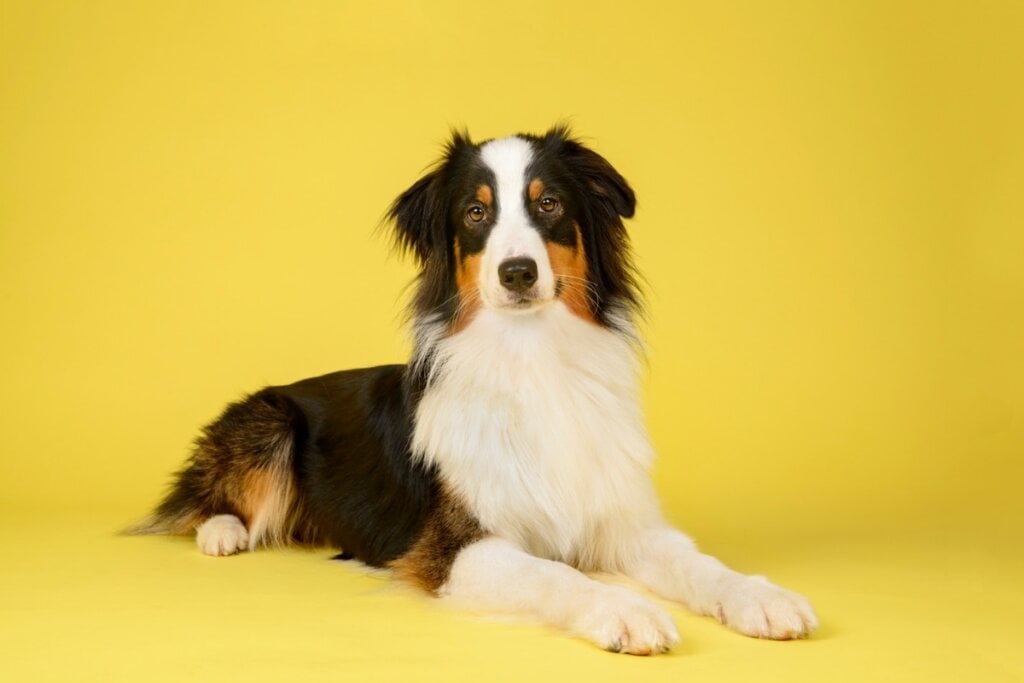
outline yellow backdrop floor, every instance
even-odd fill
[[[0,524],[0,542],[6,550],[0,573],[2,600],[0,679],[7,681],[572,681],[880,681],[1024,681],[1021,616],[1024,612],[1024,553],[992,538],[951,534],[879,539],[851,538],[778,540],[720,539],[706,548],[742,569],[755,570],[812,597],[823,623],[811,640],[782,643],[747,639],[682,609],[672,608],[685,642],[671,655],[649,658],[613,655],[539,627],[498,622],[457,612],[400,588],[383,575],[350,563],[329,561],[329,550],[288,549],[223,558],[202,557],[189,538],[119,537],[114,532],[126,520],[113,515],[49,517],[7,513]]]

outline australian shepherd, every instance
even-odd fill
[[[409,363],[343,371],[261,390],[233,403],[203,431],[168,495],[137,532],[195,534],[201,552],[216,556],[294,542],[329,546],[474,611],[523,615],[563,629],[610,651],[638,654],[665,653],[680,641],[667,610],[631,590],[593,580],[585,572],[619,572],[655,593],[750,636],[778,639],[803,638],[816,627],[816,618],[807,600],[760,577],[740,574],[707,555],[663,519],[648,472],[654,457],[637,394],[639,342],[634,324],[640,301],[623,220],[634,215],[635,193],[608,161],[559,126],[542,135],[519,135],[480,142],[455,132],[437,164],[396,199],[388,214],[399,249],[413,254],[420,269],[411,309],[414,349]]]

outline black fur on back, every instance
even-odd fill
[[[404,384],[404,365],[390,365],[364,369],[342,371],[267,390],[291,402],[303,415],[303,425],[296,433],[295,455],[298,482],[309,521],[316,530],[319,542],[330,544],[371,565],[380,566],[404,553],[419,535],[437,492],[438,481],[434,470],[412,459],[410,452],[413,407]]]
[[[246,476],[272,466],[271,458],[285,456],[296,493],[289,516],[293,541],[330,545],[372,566],[382,566],[406,552],[419,536],[439,489],[435,471],[413,460],[409,452],[412,424],[412,406],[405,385],[405,365],[391,365],[333,373],[283,386],[268,387],[228,406],[220,417],[204,429],[193,454],[150,521],[132,530],[136,533],[186,533],[212,515],[233,514],[249,525],[245,512]]]

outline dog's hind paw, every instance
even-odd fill
[[[199,547],[204,554],[215,556],[231,555],[245,549],[248,544],[248,533],[244,525],[239,518],[233,515],[225,514],[212,517],[205,521],[197,530],[196,540]]]

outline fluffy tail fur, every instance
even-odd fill
[[[169,493],[149,517],[124,532],[128,534],[188,534],[214,515],[230,514],[238,517],[247,528],[250,550],[262,544],[285,544],[292,538],[300,519],[295,479],[295,462],[294,453],[297,430],[301,428],[302,415],[288,399],[267,391],[261,391],[229,405],[220,417],[204,429],[188,462],[177,475]]]

